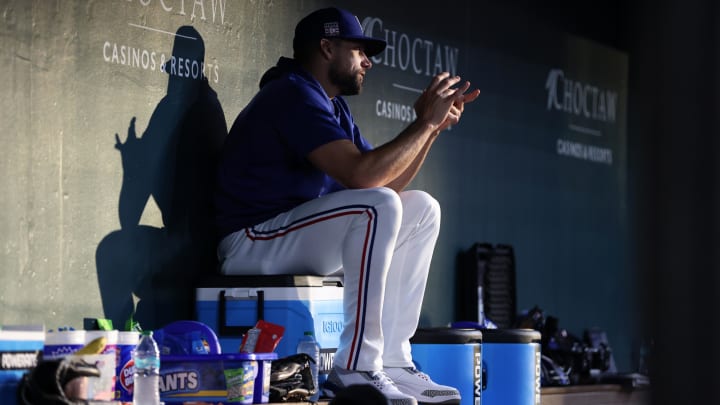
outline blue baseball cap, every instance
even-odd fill
[[[296,51],[300,45],[309,41],[318,40],[324,38],[336,38],[357,41],[365,44],[365,53],[369,58],[382,52],[386,46],[386,41],[371,37],[365,36],[361,25],[358,18],[353,14],[346,10],[333,7],[316,10],[297,23],[295,30],[295,35],[293,41],[293,47]]]

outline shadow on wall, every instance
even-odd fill
[[[171,59],[166,63],[164,71],[169,75],[167,93],[156,107],[142,137],[136,137],[135,116],[130,119],[127,137],[123,144],[117,134],[115,147],[120,151],[123,165],[123,178],[119,201],[120,229],[109,234],[101,241],[96,252],[98,279],[105,317],[112,320],[116,327],[123,328],[135,309],[134,319],[145,329],[155,329],[178,319],[193,319],[194,284],[201,276],[213,273],[216,266],[216,240],[213,227],[212,192],[216,159],[227,132],[224,114],[216,94],[201,71],[205,52],[203,39],[192,26],[178,28]],[[140,225],[140,220],[151,195],[162,213],[163,228]],[[200,71],[179,70],[175,64],[181,58],[196,61]]]

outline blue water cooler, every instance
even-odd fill
[[[312,331],[321,349],[319,379],[321,383],[325,381],[333,365],[335,355],[344,324],[343,287],[342,278],[301,275],[289,275],[285,276],[219,276],[206,278],[196,289],[196,312],[197,320],[207,325],[217,334],[222,353],[237,353],[244,334],[261,319],[284,327],[284,334],[275,351],[279,357],[286,357],[296,353],[297,343],[306,331]]]
[[[482,348],[483,332],[475,329],[429,328],[427,329],[418,329],[411,340],[411,348],[414,363],[419,370],[426,373],[437,383],[455,387],[461,392],[461,405],[480,405],[482,393]]]
[[[541,405],[540,389],[541,367],[540,332],[530,329],[483,329],[482,358],[485,379],[483,383],[486,387],[482,394],[483,405]]]

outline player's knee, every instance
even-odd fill
[[[397,192],[387,187],[380,187],[372,189],[376,194],[380,204],[386,205],[399,212],[402,212],[402,203],[400,197]]]
[[[417,190],[409,190],[401,193],[401,199],[404,206],[408,207],[412,206],[413,211],[423,213],[424,221],[434,224],[439,227],[441,216],[441,208],[439,202],[431,195],[425,191]]]
[[[403,205],[400,197],[396,191],[386,187],[379,187],[377,188],[372,188],[363,190],[366,196],[366,201],[370,203],[377,209],[382,212],[383,216],[388,217],[388,216],[400,219],[402,215]]]

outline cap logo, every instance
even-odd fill
[[[339,24],[338,22],[328,22],[324,24],[324,32],[325,36],[338,36],[340,35],[340,31]]]

